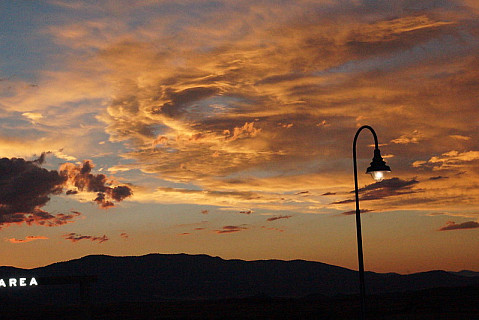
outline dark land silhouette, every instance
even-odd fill
[[[356,319],[359,309],[359,288],[357,271],[317,262],[298,260],[289,261],[273,260],[246,261],[238,260],[226,260],[216,257],[180,254],[170,255],[151,254],[137,257],[115,257],[103,255],[94,255],[30,270],[8,267],[0,267],[0,278],[5,279],[6,287],[0,287],[0,301],[4,319],[224,319]],[[479,319],[479,273],[471,271],[454,273],[442,271],[432,271],[407,275],[366,272],[368,319]],[[35,277],[39,286],[8,287],[8,278]]]

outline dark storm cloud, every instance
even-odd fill
[[[437,231],[461,230],[459,229],[472,229],[479,228],[479,223],[474,221],[470,221],[458,224],[452,221],[448,221],[445,226],[442,227]]]
[[[75,190],[68,190],[66,194],[74,194],[80,191],[84,191],[98,193],[94,200],[100,207],[105,208],[113,207],[114,205],[113,201],[119,202],[132,195],[132,191],[130,187],[126,186],[119,186],[113,187],[111,186],[112,182],[108,180],[104,174],[92,174],[91,172],[94,165],[90,160],[86,160],[80,165],[76,165],[69,163],[63,164],[60,168],[60,173],[65,179],[66,183],[71,185],[77,189]]]
[[[75,233],[71,233],[63,235],[63,238],[67,240],[69,240],[74,243],[80,241],[80,240],[84,240],[97,241],[98,243],[102,243],[109,240],[109,238],[105,235],[101,236],[97,236],[83,235]]]
[[[51,195],[60,195],[66,187],[71,185],[77,189],[70,189],[66,191],[66,195],[76,194],[80,191],[94,192],[98,195],[94,199],[103,209],[114,206],[113,201],[119,202],[132,195],[131,189],[127,186],[118,186],[112,187],[106,176],[101,174],[95,175],[90,173],[94,165],[89,161],[85,161],[80,167],[69,163],[62,165],[61,170],[48,170],[41,167],[45,160],[47,153],[43,153],[38,159],[30,161],[19,158],[0,158],[0,227],[14,223],[18,224],[23,223],[30,225],[57,226],[72,222],[74,218],[80,216],[80,212],[52,214],[42,209],[50,200]]]
[[[54,170],[50,171],[39,166],[45,160],[45,153],[37,159],[32,161],[28,161],[20,158],[4,158],[0,159],[0,225],[15,223],[37,224],[51,226],[61,225],[65,223],[76,215],[69,215],[61,214],[53,215],[41,209],[44,206],[49,202],[51,195],[56,195],[62,192],[66,178]]]
[[[132,195],[132,189],[126,186],[116,186],[118,187],[114,187],[111,191],[111,196],[114,200],[119,202]]]

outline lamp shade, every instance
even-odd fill
[[[374,152],[374,156],[371,163],[370,162],[370,167],[367,168],[366,173],[369,173],[375,181],[379,182],[383,180],[384,178],[384,174],[390,172],[391,172],[391,170],[389,166],[387,166],[380,153],[380,149],[375,149]]]

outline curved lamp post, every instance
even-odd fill
[[[353,143],[353,157],[354,171],[355,189],[356,211],[356,221],[357,235],[358,255],[359,271],[360,285],[361,319],[365,320],[365,291],[364,268],[361,227],[360,217],[359,196],[358,188],[357,169],[356,148],[356,144],[359,133],[364,129],[370,130],[373,135],[375,143],[374,156],[370,165],[365,172],[370,174],[375,181],[379,182],[383,180],[384,174],[391,171],[389,166],[387,166],[380,153],[377,136],[372,127],[366,125],[359,128],[355,135]]]

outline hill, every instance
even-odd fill
[[[171,254],[150,254],[145,256],[125,257],[116,257],[104,255],[93,255],[74,260],[56,263],[44,267],[27,270],[9,267],[0,267],[0,279],[36,277],[39,286],[23,287],[0,287],[0,298],[11,303],[64,304],[80,302],[81,295],[97,303],[106,303],[126,301],[146,302],[159,301],[185,300],[238,299],[259,296],[277,298],[331,297],[341,295],[349,295],[358,293],[358,276],[356,271],[323,263],[299,260],[288,261],[274,260],[261,260],[255,261],[229,260],[203,255]],[[443,271],[432,271],[421,273],[403,275],[392,273],[385,274],[370,272],[366,273],[367,294],[382,294],[421,290],[440,287],[464,287],[479,283],[479,278],[469,271],[456,274]],[[81,285],[64,283],[86,279]]]

